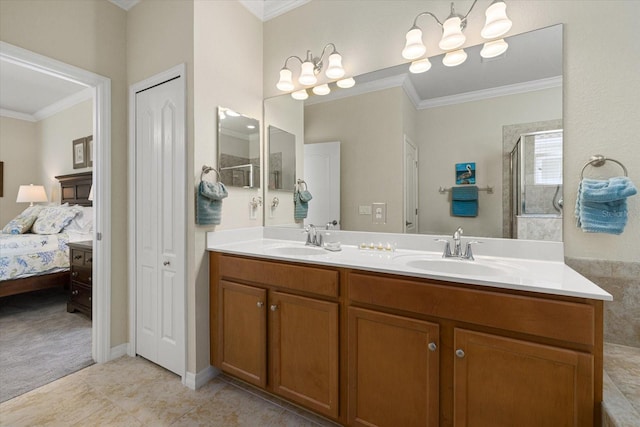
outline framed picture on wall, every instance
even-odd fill
[[[87,167],[87,158],[85,150],[86,143],[86,138],[80,138],[72,142],[73,154],[73,168],[75,169]]]
[[[85,138],[86,142],[85,143],[85,153],[87,162],[86,166],[88,167],[92,167],[93,163],[94,150],[93,149],[93,137],[92,135]]]

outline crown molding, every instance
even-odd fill
[[[311,1],[312,0],[239,0],[240,3],[248,10],[262,21],[265,22],[290,11]]]
[[[140,2],[140,0],[109,0],[110,2],[123,9],[126,11],[128,11]]]
[[[339,88],[332,88],[330,94],[322,96],[316,95],[312,95],[305,101],[305,105],[312,105],[364,94],[390,88],[403,86],[405,80],[408,80],[405,74],[398,75],[363,83],[358,83],[356,80],[356,85],[346,90]]]
[[[14,119],[32,122],[36,122],[37,120],[33,115],[6,109],[0,109],[0,116]]]
[[[42,120],[65,110],[87,100],[92,99],[93,95],[93,88],[86,88],[81,91],[71,95],[46,107],[45,107],[33,114],[33,116],[37,121]]]

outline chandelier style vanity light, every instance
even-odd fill
[[[293,73],[287,66],[288,61],[292,59],[296,59],[301,63],[298,81],[299,85],[310,87],[315,85],[318,81],[317,75],[322,71],[324,64],[323,62],[328,48],[331,48],[331,52],[328,57],[328,63],[324,75],[331,81],[336,81],[336,85],[341,88],[347,88],[352,87],[355,83],[354,78],[343,78],[346,73],[342,65],[342,57],[333,43],[328,43],[323,49],[320,57],[314,57],[310,50],[307,50],[306,60],[294,55],[289,57],[285,60],[284,65],[279,74],[279,80],[276,86],[279,90],[286,92],[290,92],[294,90]],[[317,95],[327,95],[331,90],[328,83],[324,83],[312,88],[313,93]],[[294,99],[301,100],[307,99],[309,95],[306,88],[292,92],[291,95]]]
[[[442,28],[442,37],[438,45],[446,53],[443,59],[443,64],[450,67],[462,64],[467,58],[466,52],[461,48],[467,39],[463,33],[467,25],[467,18],[478,0],[474,0],[469,10],[464,16],[456,13],[452,1],[450,14],[443,24],[433,13],[426,11],[417,15],[412,26],[406,35],[406,43],[402,53],[403,58],[413,61],[410,66],[410,72],[415,73],[425,72],[431,68],[431,64],[425,56],[426,48],[422,40],[422,30],[417,25],[418,19],[425,15],[431,16]],[[481,32],[481,36],[489,41],[485,43],[481,53],[482,58],[492,58],[505,52],[509,45],[500,37],[507,33],[513,24],[506,14],[506,5],[504,0],[494,0],[485,11],[486,19],[485,24]]]

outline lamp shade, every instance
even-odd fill
[[[292,81],[292,72],[286,68],[282,68],[280,71],[280,78],[276,86],[279,90],[284,91],[290,91],[294,89],[294,85]]]
[[[329,62],[328,67],[325,73],[328,78],[333,79],[339,79],[345,75],[345,71],[342,65],[342,56],[337,52],[329,55]]]
[[[310,61],[306,61],[301,64],[301,73],[299,79],[300,84],[305,85],[314,85],[317,81],[314,71],[315,65]]]
[[[415,26],[407,32],[406,37],[406,43],[404,48],[402,52],[402,56],[406,59],[413,60],[418,58],[424,55],[426,51],[426,47],[422,41],[422,32],[419,28]]]
[[[90,193],[89,191],[88,199],[89,201],[93,201],[94,193],[94,189],[93,184],[90,188]]]
[[[19,188],[16,203],[24,203],[29,202],[32,207],[34,202],[47,202],[48,199],[43,185],[35,185],[31,184],[29,185],[21,185]]]
[[[328,85],[329,84],[324,84],[317,86],[312,89],[313,93],[317,95],[326,95],[330,93],[331,91]]]
[[[452,16],[445,21],[443,25],[443,34],[439,44],[440,49],[445,50],[451,50],[456,49],[463,45],[466,40],[466,36],[462,33],[461,18],[457,16]]]
[[[481,36],[486,39],[490,39],[500,37],[509,31],[512,25],[512,21],[506,16],[506,4],[501,0],[496,0],[487,9],[485,13],[486,17],[485,25],[481,31]]]
[[[309,96],[306,89],[302,89],[291,93],[292,98],[296,100],[306,100]]]
[[[467,53],[462,49],[454,51],[446,53],[446,54],[442,61],[445,66],[451,67],[459,65],[466,61],[467,57]]]
[[[422,73],[428,71],[431,67],[432,65],[428,58],[423,59],[412,62],[409,68],[409,71],[414,74],[417,74]]]
[[[508,48],[508,43],[503,39],[498,39],[485,43],[480,53],[481,57],[486,58],[493,58],[500,55],[505,52]]]
[[[350,78],[347,78],[340,80],[337,81],[336,84],[339,88],[343,88],[344,89],[353,87],[355,85],[355,81],[352,77],[348,77]]]

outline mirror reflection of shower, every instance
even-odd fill
[[[510,154],[511,204],[512,208],[510,226],[511,237],[523,239],[562,241],[562,209],[563,205],[562,186],[562,154],[563,130],[552,130],[522,134]]]

